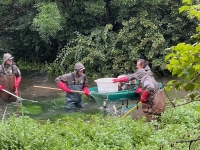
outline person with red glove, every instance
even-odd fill
[[[0,85],[0,91],[2,91],[3,87],[4,86]]]
[[[142,109],[145,114],[146,118],[147,123],[148,122],[152,121],[153,114],[154,115],[161,115],[161,114],[164,110],[165,104],[164,100],[161,99],[155,100],[155,97],[156,95],[160,90],[158,83],[154,78],[146,73],[146,75],[142,73],[146,71],[141,69],[135,77],[140,81],[140,87],[136,90],[139,94],[140,92],[140,100],[142,104]],[[161,102],[162,101],[164,102]],[[163,111],[160,111],[161,110]]]
[[[3,75],[4,75],[4,79],[5,79],[7,83],[14,83],[14,85],[3,85],[7,91],[8,91],[16,95],[16,96],[20,95],[18,93],[19,86],[21,81],[21,73],[19,69],[15,64],[13,60],[14,57],[10,54],[9,53],[5,53],[3,56],[3,63],[4,64],[0,65],[0,74]],[[16,99],[16,97],[12,97],[10,98]],[[12,88],[12,89],[10,88],[11,86]],[[14,77],[11,76],[13,75]],[[9,81],[12,80],[14,81]]]
[[[82,94],[78,92],[73,92],[73,90],[80,91],[87,96],[91,95],[90,94],[90,92],[88,88],[88,80],[86,76],[83,72],[85,68],[83,64],[81,62],[77,62],[74,66],[74,71],[69,73],[67,73],[57,77],[55,80],[56,83],[59,88],[66,92],[66,97],[65,95],[66,101],[66,111],[70,111],[74,109],[75,107],[80,108],[82,108],[83,107],[82,102]]]
[[[124,77],[118,78],[113,79],[113,83],[118,82],[126,82],[131,81],[136,79],[136,76],[138,76],[138,74],[139,73],[140,76],[141,74],[138,72],[142,72],[141,71],[142,70],[146,72],[142,73],[143,74],[146,73],[144,74],[148,74],[148,75],[153,77],[153,74],[148,64],[150,63],[144,59],[140,59],[137,61],[136,68],[138,69],[135,73],[123,76]],[[141,89],[139,86],[136,91],[136,93],[140,95],[142,90]],[[128,87],[129,86],[125,86],[125,88],[118,87],[120,88],[118,89],[127,89]],[[123,86],[125,84],[119,84],[119,86]]]

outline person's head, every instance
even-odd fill
[[[144,68],[148,65],[148,61],[147,61],[144,59],[139,59],[137,62],[137,66],[135,67],[139,68],[137,69]]]
[[[11,65],[13,62],[13,58],[15,57],[12,57],[12,55],[8,53],[5,53],[3,56],[3,64],[6,64]]]
[[[80,62],[77,62],[74,66],[74,70],[76,74],[80,75],[83,74],[84,69],[85,69],[84,65]]]

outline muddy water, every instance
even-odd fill
[[[45,88],[33,87],[36,86],[40,86],[44,87],[57,88],[55,81],[54,81],[57,75],[48,75],[44,72],[32,71],[22,71],[22,79],[19,90],[20,97],[27,100],[22,101],[23,108],[23,112],[27,115],[35,119],[44,120],[55,120],[63,117],[68,115],[69,116],[77,117],[82,116],[88,114],[102,114],[117,115],[122,116],[126,111],[126,101],[123,102],[125,103],[123,106],[121,101],[116,103],[109,104],[106,108],[98,106],[96,102],[90,98],[83,95],[83,102],[84,108],[80,110],[74,110],[76,111],[68,114],[65,110],[65,97],[64,99],[65,93],[60,90],[56,90]],[[8,117],[13,114],[21,115],[22,111],[16,103],[8,103],[1,101],[0,103],[2,110],[1,117]],[[143,116],[143,114],[139,104],[139,108],[135,108],[131,114],[134,119]],[[173,98],[178,97],[185,95],[185,93],[182,93],[173,91],[166,96]],[[163,79],[159,78],[158,77],[157,82],[162,82],[164,86],[171,78],[167,78]],[[138,100],[129,101],[129,106],[134,106]],[[89,79],[90,87],[95,86],[95,82]],[[114,109],[117,108],[117,110]]]

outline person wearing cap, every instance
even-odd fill
[[[3,56],[3,63],[4,64],[0,65],[0,75],[15,75],[14,89],[15,91],[16,96],[20,95],[18,94],[18,90],[21,80],[21,73],[19,69],[14,63],[13,58],[14,58],[11,54],[7,53],[6,52]],[[0,90],[4,89],[2,88],[4,87],[0,86]]]
[[[66,111],[68,111],[73,109],[76,107],[78,108],[82,108],[82,93],[86,95],[87,96],[91,95],[88,89],[88,80],[86,76],[83,72],[85,68],[84,66],[81,62],[77,62],[74,66],[74,71],[63,75],[62,76],[58,76],[55,80],[56,83],[59,88],[66,92]],[[82,92],[83,93],[78,92],[74,92],[71,90],[82,91]]]

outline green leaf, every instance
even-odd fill
[[[175,85],[175,89],[176,89],[180,90],[180,86],[181,88],[182,83],[179,83]]]
[[[178,81],[176,80],[172,80],[168,82],[166,86],[170,86]]]
[[[196,65],[193,66],[195,70],[200,70],[200,64]]]
[[[189,67],[187,70],[189,74],[193,74],[191,75],[195,74],[196,71],[195,70],[193,67]]]
[[[198,110],[200,113],[200,106],[198,106],[197,108],[197,112]]]
[[[200,26],[199,24],[196,28],[196,31],[199,32],[200,30]]]
[[[171,59],[170,62],[170,64],[177,65],[179,64],[179,61],[174,59]]]
[[[197,14],[197,11],[193,9],[190,9],[189,14],[189,15],[193,16]]]
[[[179,13],[183,13],[182,12],[189,9],[191,7],[189,6],[183,6],[179,8]]]
[[[181,73],[182,71],[183,70],[177,67],[174,67],[172,73],[172,75],[177,75]]]
[[[185,87],[184,85],[184,90],[187,91],[192,90],[190,91],[194,90],[194,84],[192,83],[188,83]]]
[[[194,15],[196,16],[199,21],[200,19],[200,12],[198,12]]]
[[[169,53],[169,54],[165,56],[165,61],[169,60],[171,58],[176,54],[172,53]]]
[[[182,3],[185,3],[191,5],[192,3],[192,1],[190,0],[182,0]]]

